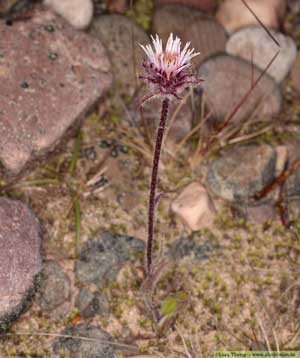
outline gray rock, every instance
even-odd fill
[[[207,183],[210,189],[219,196],[226,200],[240,204],[250,204],[255,194],[263,188],[274,179],[275,175],[276,157],[276,152],[270,145],[247,145],[235,146],[223,152],[219,158],[212,160],[208,163],[207,174]]]
[[[80,259],[76,262],[75,271],[76,278],[80,284],[87,284],[94,283],[100,290],[108,282],[115,280],[117,274],[125,262],[133,258],[135,254],[142,253],[144,252],[144,241],[131,237],[108,233],[99,232],[94,239],[91,239],[84,243],[80,253]]]
[[[12,200],[4,198],[0,198],[0,293],[0,330],[5,329],[8,324],[19,316],[26,307],[30,300],[35,290],[35,285],[42,266],[40,248],[41,244],[40,227],[37,219],[28,207],[20,201]]]
[[[109,304],[105,296],[101,294],[97,293],[93,293],[87,289],[82,288],[79,293],[76,299],[75,306],[80,310],[80,315],[84,318],[91,318],[98,314],[108,318],[109,313]]]
[[[81,32],[77,31],[69,26],[59,17],[36,6],[30,21],[16,21],[13,26],[6,26],[4,22],[0,22],[1,41],[0,54],[0,78],[1,82],[0,107],[0,160],[6,169],[13,174],[20,172],[29,161],[53,149],[67,130],[79,123],[90,109],[103,95],[111,83],[110,65],[103,47],[100,42]]]
[[[252,66],[246,61],[242,59],[224,54],[209,59],[201,65],[198,70],[199,76],[205,80],[202,85],[204,92],[206,102],[219,121],[228,116],[251,88],[251,80]],[[282,98],[279,87],[276,83],[267,73],[261,80],[234,116],[233,122],[236,124],[252,116],[268,117],[278,114],[281,108]],[[254,66],[253,69],[254,81],[261,75],[262,71]]]
[[[169,127],[168,138],[172,143],[181,141],[191,130],[192,126],[193,114],[190,99],[184,102],[173,99],[170,103],[167,126],[168,129]],[[129,114],[132,122],[132,117],[140,125],[146,124],[154,140],[157,127],[159,123],[162,101],[159,97],[152,98],[143,104],[142,108],[139,107],[143,97],[144,96],[140,94],[132,103],[129,108]],[[173,116],[175,116],[173,121]]]
[[[40,308],[46,313],[51,314],[51,318],[60,319],[65,316],[70,312],[71,306],[71,290],[70,279],[64,272],[60,265],[53,261],[49,261],[45,263],[42,272],[40,286],[37,297]]]
[[[179,36],[183,45],[187,42],[191,42],[191,47],[195,48],[196,52],[200,52],[200,55],[193,59],[193,63],[197,65],[202,62],[207,58],[215,54],[225,51],[226,39],[226,33],[222,26],[209,16],[205,15],[201,12],[189,7],[178,5],[166,5],[156,10],[153,17],[152,33],[158,33],[165,43],[171,32],[175,35]]]
[[[180,239],[173,242],[169,250],[169,254],[174,260],[181,259],[185,257],[192,257],[198,261],[202,261],[208,259],[212,251],[216,249],[216,245],[214,245],[211,241],[207,240],[203,242],[200,237],[195,235],[191,235],[190,237],[184,237]]]
[[[300,199],[300,169],[296,170],[288,177],[288,178],[286,182],[287,192],[287,196],[289,200],[294,201],[292,200],[299,201]]]
[[[253,27],[245,28],[231,35],[226,45],[226,52],[233,55],[240,57],[250,62],[253,55],[253,63],[263,70],[265,69],[272,58],[279,49],[273,40],[261,26],[255,26]],[[270,30],[272,34],[280,44],[280,53],[273,64],[272,64],[267,73],[270,75],[279,83],[287,76],[295,60],[297,54],[297,50],[295,42],[292,38],[286,36],[281,33]]]
[[[149,44],[149,38],[142,28],[141,28],[125,16],[119,15],[103,15],[95,19],[93,23],[90,31],[93,36],[101,40],[101,42],[105,45],[112,64],[116,90],[125,97],[132,96],[137,88],[141,85],[141,81],[137,77],[137,73],[142,70],[141,64],[144,57],[143,51],[138,44]]]
[[[109,341],[113,339],[108,333],[101,329],[95,326],[79,325],[75,327],[72,326],[68,327],[61,333],[63,335],[72,336],[75,338],[70,338],[62,337],[56,340],[53,345],[53,350],[55,354],[60,354],[60,356],[64,356],[70,358],[115,358],[115,350],[114,346],[109,344]],[[89,338],[92,340],[87,340],[76,338],[76,336]]]

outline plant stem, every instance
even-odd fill
[[[156,196],[157,178],[159,162],[164,132],[167,119],[169,104],[169,98],[164,98],[162,105],[161,116],[159,126],[157,130],[156,140],[153,159],[152,166],[152,173],[151,178],[149,199],[148,212],[148,233],[146,253],[146,272],[148,277],[150,277],[152,272],[152,260],[153,240],[154,222],[156,202]]]

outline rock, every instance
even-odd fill
[[[289,176],[286,182],[287,194],[288,199],[291,201],[299,201],[300,199],[300,169],[298,168]]]
[[[250,62],[253,55],[253,63],[263,70],[267,67],[268,64],[279,49],[271,37],[266,32],[263,28],[259,26],[244,28],[231,35],[226,45],[226,49],[227,53],[240,57]],[[297,52],[296,45],[293,39],[280,33],[270,30],[275,39],[280,43],[280,53],[267,72],[270,75],[279,83],[287,76],[295,60]]]
[[[251,74],[253,68],[254,81],[258,78],[262,72],[256,66],[252,67],[247,61],[231,56],[223,54],[209,59],[200,66],[198,70],[199,76],[204,79],[202,86],[207,104],[211,109],[216,117],[220,121],[229,115],[250,89],[251,83]],[[280,112],[282,102],[282,98],[279,86],[276,83],[270,76],[266,74],[262,78],[251,94],[245,101],[233,118],[232,123],[239,123],[244,120],[255,115],[262,117],[274,116]]]
[[[6,329],[10,322],[17,319],[30,302],[32,296],[35,290],[37,279],[42,267],[41,256],[41,245],[40,226],[37,219],[32,212],[26,205],[19,201],[5,198],[0,198],[0,299],[0,330]]]
[[[214,0],[155,0],[155,6],[159,7],[164,5],[171,4],[177,4],[194,8],[201,11],[208,11],[213,9],[216,5],[216,1]]]
[[[109,12],[113,13],[124,14],[128,9],[129,4],[127,0],[108,0],[108,4],[107,5]]]
[[[247,220],[255,224],[256,225],[261,225],[267,222],[271,222],[275,220],[276,218],[276,213],[275,206],[272,204],[266,203],[262,205],[252,206],[247,206],[244,210],[245,216]]]
[[[53,348],[54,353],[60,356],[79,358],[79,357],[90,358],[115,358],[115,346],[108,343],[112,338],[107,332],[95,326],[81,325],[75,326],[77,327],[71,326],[67,327],[62,333],[62,335],[72,336],[75,338],[68,338],[62,337],[54,341]],[[91,340],[78,339],[76,336],[90,338]]]
[[[275,176],[277,177],[281,175],[285,169],[288,161],[288,148],[284,145],[280,145],[275,148],[276,152],[276,157]]]
[[[183,45],[190,40],[192,46],[196,52],[200,52],[200,55],[193,59],[193,63],[197,65],[202,62],[207,58],[218,53],[225,51],[226,37],[224,29],[216,21],[200,12],[188,7],[177,5],[168,5],[158,9],[154,12],[152,28],[152,33],[158,33],[165,43],[171,32],[175,35],[179,36]]]
[[[93,16],[93,0],[72,0],[72,2],[69,0],[44,0],[44,4],[66,20],[76,29],[84,29],[89,26]]]
[[[80,259],[76,262],[75,269],[76,280],[81,284],[95,284],[100,290],[108,282],[115,280],[118,273],[124,263],[133,258],[135,254],[139,254],[144,252],[144,242],[132,237],[100,232],[93,238],[84,243],[80,253]]]
[[[105,296],[98,293],[93,293],[87,289],[81,288],[76,299],[75,306],[80,310],[80,315],[84,318],[91,318],[98,314],[106,317],[107,318],[109,314],[109,304]]]
[[[275,178],[276,152],[270,145],[259,145],[251,144],[245,145],[235,146],[221,153],[220,157],[209,162],[207,170],[207,184],[212,191],[223,199],[240,204],[250,204],[253,199],[254,195],[271,182]]]
[[[61,19],[48,11],[44,11],[36,7],[32,18],[27,21],[16,21],[13,26],[6,26],[4,22],[0,22],[1,41],[0,58],[0,78],[2,83],[0,101],[0,159],[6,170],[13,174],[19,173],[29,161],[46,153],[54,148],[68,129],[78,124],[95,103],[100,99],[111,84],[110,66],[101,43],[85,34],[74,30]]]
[[[142,69],[141,65],[144,57],[142,50],[138,44],[148,44],[150,41],[148,36],[143,29],[138,26],[125,16],[117,15],[103,15],[95,19],[91,28],[91,34],[100,40],[106,47],[107,51],[112,63],[116,89],[121,95],[127,98],[133,95],[137,88],[141,86],[141,81],[137,79],[137,75]]]
[[[213,225],[215,216],[215,208],[205,188],[201,184],[197,183],[192,183],[187,186],[171,204],[171,210],[176,214],[188,225],[191,230],[196,231],[206,227],[210,227]]]
[[[222,24],[228,33],[231,33],[243,27],[254,25],[258,25],[258,22],[253,15],[241,0],[226,0],[221,3],[216,15],[217,20]],[[285,14],[286,8],[286,0],[247,0],[246,2],[263,24],[267,27],[275,29],[279,29],[282,20]]]
[[[300,93],[300,51],[298,51],[296,58],[291,70],[291,84],[294,89]]]
[[[59,264],[54,261],[49,261],[44,264],[42,272],[41,282],[37,297],[38,303],[41,309],[47,314],[51,314],[51,318],[57,319],[58,320],[64,317],[70,313],[71,305],[71,286],[69,277],[65,274],[62,268]]]
[[[193,116],[191,104],[191,100],[189,99],[185,101],[172,100],[170,103],[168,118],[168,140],[173,143],[181,140],[191,131],[192,127]],[[141,109],[140,106],[143,96],[139,94],[129,107],[129,113],[131,118],[133,118],[140,125],[146,124],[154,140],[157,127],[159,123],[162,102],[161,98],[155,97],[145,102]],[[175,117],[173,122],[173,116]]]
[[[210,241],[207,240],[201,243],[201,238],[192,234],[190,237],[184,237],[180,239],[173,242],[169,250],[169,254],[174,260],[183,259],[181,258],[192,256],[195,260],[200,261],[205,260],[209,258],[211,252],[216,249],[216,245]]]

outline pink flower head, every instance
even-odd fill
[[[151,36],[154,49],[149,44],[145,46],[140,45],[146,54],[148,58],[142,63],[145,71],[145,76],[139,76],[153,87],[154,93],[150,97],[154,95],[162,95],[166,96],[171,95],[179,99],[178,94],[189,84],[199,84],[200,81],[190,71],[191,63],[191,59],[200,53],[194,53],[194,49],[188,49],[190,45],[188,41],[181,51],[181,40],[176,36],[175,41],[171,32],[164,51],[162,47],[162,41],[157,34],[155,38]]]

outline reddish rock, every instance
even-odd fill
[[[30,20],[16,22],[11,26],[6,26],[4,22],[0,22],[1,43],[0,48],[0,78],[1,82],[0,103],[0,160],[9,174],[15,174],[21,171],[29,161],[53,149],[68,129],[79,122],[110,86],[112,79],[109,62],[104,49],[99,41],[71,28],[63,19],[38,7]]]
[[[197,9],[203,11],[207,11],[213,9],[216,5],[216,0],[155,0],[155,6],[159,7],[160,6],[168,4],[176,4],[183,5],[196,8]]]
[[[241,0],[225,0],[220,6],[216,15],[217,19],[224,27],[229,34],[243,27],[259,24],[253,15]],[[275,29],[279,29],[281,22],[286,10],[286,0],[247,0],[246,2],[253,11],[265,26]]]
[[[0,300],[0,326],[4,327],[13,320],[16,319],[26,306],[34,290],[35,280],[41,269],[41,256],[40,249],[41,241],[39,224],[36,218],[26,205],[19,201],[12,200],[5,198],[0,198]]]

